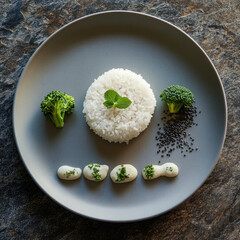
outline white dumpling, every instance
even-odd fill
[[[171,177],[176,177],[178,175],[179,171],[178,166],[173,163],[167,162],[169,163],[166,163],[162,165],[161,164],[162,170],[162,176]]]
[[[113,182],[116,183],[124,183],[133,181],[137,177],[138,173],[136,168],[133,166],[129,164],[122,164],[117,166],[111,171],[110,176]]]
[[[71,167],[71,166],[64,165],[60,167],[59,168],[57,172],[59,178],[65,180],[75,180],[81,177],[82,171],[80,168]]]
[[[108,173],[109,167],[106,165],[102,165],[94,163],[92,163],[84,167],[83,174],[85,178],[91,181],[101,181],[105,179]]]
[[[172,163],[169,162],[162,165],[152,165],[152,164],[145,167],[142,172],[143,178],[146,180],[151,180],[157,178],[161,176],[172,177],[176,177],[178,174],[179,170],[177,166],[173,163]]]

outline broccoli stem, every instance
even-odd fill
[[[179,103],[175,102],[176,103],[167,103],[169,110],[170,113],[178,113],[181,108],[183,105],[183,103]]]
[[[64,126],[64,118],[65,112],[62,113],[61,108],[58,103],[57,104],[56,103],[53,111],[52,114],[49,115],[51,119],[57,128],[58,126],[59,128]]]

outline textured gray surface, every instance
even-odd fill
[[[238,0],[226,1],[186,1],[100,1],[36,1],[1,1],[0,16],[0,137],[0,187],[1,191],[0,212],[0,239],[125,239],[240,239],[240,233],[240,202],[239,185],[240,177],[239,165],[240,156],[239,143],[240,128],[239,124],[240,110],[239,92],[240,32],[240,5]],[[17,152],[12,133],[12,103],[17,81],[22,70],[29,58],[40,43],[60,27],[74,19],[90,13],[113,9],[121,9],[145,12],[163,18],[180,27],[196,40],[206,51],[215,65],[221,77],[227,97],[229,118],[227,135],[223,151],[214,171],[205,183],[191,198],[174,210],[166,214],[150,220],[135,223],[121,224],[102,223],[84,218],[65,210],[50,199],[37,187],[27,172]]]

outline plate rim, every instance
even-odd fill
[[[21,73],[17,81],[13,100],[12,117],[13,134],[17,149],[20,157],[24,165],[31,177],[40,189],[51,199],[59,205],[72,212],[81,216],[89,218],[95,220],[105,222],[114,222],[118,223],[123,222],[134,222],[141,221],[156,217],[164,214],[176,208],[183,203],[188,199],[195,194],[206,181],[213,171],[221,155],[226,137],[227,130],[228,114],[228,109],[225,91],[219,74],[216,68],[210,58],[202,47],[189,35],[179,27],[159,17],[151,15],[147,13],[128,10],[109,10],[105,11],[102,11],[86,15],[76,19],[64,25],[51,34],[38,46],[29,59],[26,64],[23,68]],[[33,176],[22,156],[19,145],[16,135],[16,129],[14,117],[15,115],[16,96],[24,73],[30,64],[32,60],[37,54],[44,45],[54,36],[59,32],[73,24],[82,20],[93,17],[98,15],[111,14],[113,13],[120,13],[141,15],[164,23],[174,28],[182,33],[186,37],[192,41],[201,51],[207,59],[215,73],[218,79],[220,85],[224,100],[225,115],[225,119],[224,133],[219,153],[211,170],[206,177],[190,195],[185,198],[177,204],[160,213],[144,217],[138,218],[120,220],[114,219],[108,219],[96,217],[85,214],[78,212],[73,209],[66,206],[60,202],[48,193]]]

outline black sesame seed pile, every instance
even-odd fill
[[[188,154],[194,151],[198,151],[198,147],[194,147],[194,139],[188,131],[192,126],[199,126],[194,120],[197,115],[201,113],[201,111],[198,111],[196,106],[193,106],[189,108],[182,108],[179,113],[173,114],[167,110],[163,111],[163,117],[160,119],[163,121],[163,125],[158,124],[158,130],[155,138],[157,142],[157,154],[160,154],[161,157],[170,157],[172,152],[179,149],[181,154],[185,157]]]

